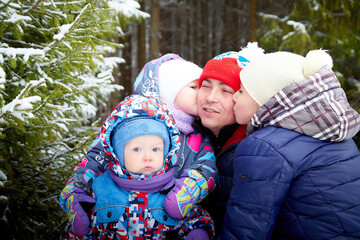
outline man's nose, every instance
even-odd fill
[[[218,97],[218,93],[217,89],[213,88],[206,97],[206,100],[209,102],[213,102],[217,101]]]

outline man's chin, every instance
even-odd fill
[[[211,119],[206,118],[202,119],[200,117],[202,125],[210,130],[216,135],[217,131],[218,133],[217,129],[218,129],[216,124],[213,123],[215,122]]]

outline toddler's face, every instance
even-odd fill
[[[260,107],[253,99],[249,94],[244,87],[241,86],[241,87],[238,91],[234,93],[233,98],[234,103],[235,101],[234,109],[235,116],[238,124],[248,124],[253,115],[255,114]]]
[[[128,142],[125,146],[124,151],[124,158],[125,168],[130,171],[134,173],[141,173],[147,175],[151,174],[157,171],[162,167],[164,160],[164,143],[162,138],[158,136],[152,135],[144,135],[139,137],[134,138]]]
[[[174,105],[179,108],[186,113],[196,116],[198,115],[196,102],[198,90],[198,80],[194,80],[181,89],[177,95],[174,101]]]

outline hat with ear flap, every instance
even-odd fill
[[[251,97],[261,106],[265,104],[269,99],[289,84],[302,80],[310,76],[327,64],[331,69],[332,65],[332,57],[323,50],[313,50],[308,53],[306,57],[296,54],[282,51],[278,52],[265,54],[264,56],[258,58],[251,62],[240,72],[240,76],[242,87],[244,87]]]

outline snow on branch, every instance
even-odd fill
[[[292,20],[288,20],[290,21],[287,21],[287,24],[293,27],[294,29],[299,31],[300,33],[307,34],[306,28],[304,24],[299,22],[296,22]]]
[[[4,187],[4,182],[8,181],[7,180],[7,177],[1,169],[0,171],[0,189]],[[8,198],[6,196],[2,195],[0,195],[0,202],[7,201]]]
[[[25,111],[27,110],[31,110],[33,107],[33,102],[37,102],[42,100],[39,96],[32,96],[22,99],[15,99],[8,104],[1,108],[0,113],[0,123],[6,123],[6,121],[4,117],[3,116],[7,113],[9,113],[16,118],[24,122],[26,118],[33,118],[34,116],[31,112]]]
[[[6,118],[4,117],[7,113],[18,119],[24,122],[26,118],[32,118],[35,116],[30,112],[33,108],[33,104],[42,100],[40,96],[36,96],[24,97],[28,92],[31,89],[38,86],[43,86],[45,81],[43,80],[34,80],[29,82],[26,86],[17,96],[17,97],[7,104],[0,109],[0,123],[6,123]]]
[[[109,7],[113,9],[118,13],[120,13],[124,15],[129,18],[134,16],[137,17],[147,18],[151,16],[149,14],[139,10],[140,9],[140,5],[137,1],[129,0],[114,0],[112,1],[108,1],[107,3]]]
[[[6,74],[2,67],[0,67],[0,89],[4,89],[5,87],[5,78]]]
[[[294,29],[294,31],[290,31],[289,33],[284,36],[283,35],[283,40],[285,40],[295,35],[298,33],[306,35],[309,35],[306,29],[306,28],[305,24],[295,21],[291,20],[290,21],[288,16],[286,16],[283,18],[278,17],[277,15],[269,14],[259,13],[259,15],[267,19],[278,21],[282,23],[285,23],[290,26]]]
[[[50,49],[55,47],[68,33],[74,30],[84,14],[91,6],[91,5],[89,2],[80,12],[72,23],[69,24],[65,24],[60,27],[60,32],[52,37],[56,40],[54,41],[49,44],[49,47],[44,48],[45,50],[46,51]]]
[[[23,55],[24,56],[23,58],[25,62],[29,59],[30,56],[37,55],[41,56],[42,58],[45,56],[45,52],[43,50],[31,48],[14,48],[11,47],[7,48],[0,48],[0,52],[1,54],[9,56],[15,58],[15,56],[19,55]],[[1,78],[1,74],[0,76]]]

